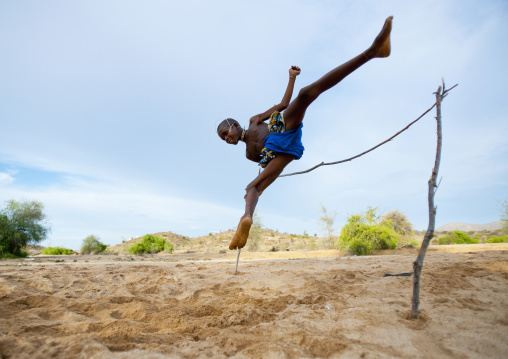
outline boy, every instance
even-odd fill
[[[304,148],[301,142],[302,124],[306,109],[320,94],[334,86],[348,75],[373,58],[381,58],[390,56],[390,35],[393,17],[389,16],[386,20],[381,31],[368,49],[354,58],[334,69],[312,84],[301,89],[297,97],[290,102],[296,78],[300,73],[300,69],[292,65],[289,71],[289,83],[281,102],[266,111],[251,118],[248,129],[243,129],[237,121],[229,118],[221,122],[217,128],[217,132],[221,139],[230,144],[236,145],[240,141],[246,142],[246,157],[254,162],[258,162],[264,170],[246,187],[246,194],[244,198],[246,202],[245,213],[241,218],[235,234],[228,249],[239,249],[244,247],[247,241],[254,211],[260,195],[280,174],[291,161],[302,156]],[[268,126],[265,121],[270,118]]]

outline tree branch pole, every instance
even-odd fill
[[[435,164],[430,178],[428,182],[428,195],[429,217],[429,224],[425,235],[417,258],[413,264],[414,271],[413,282],[413,289],[412,306],[410,318],[414,320],[417,319],[420,312],[419,307],[419,301],[421,274],[423,267],[423,263],[427,249],[434,234],[435,226],[436,208],[434,204],[434,196],[437,189],[436,182],[440,165],[442,142],[441,106],[441,104],[448,91],[456,87],[457,85],[454,86],[448,90],[445,90],[445,84],[443,79],[442,87],[440,86],[435,94],[436,96],[436,101],[437,141]]]

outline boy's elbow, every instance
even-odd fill
[[[288,106],[290,104],[286,103],[282,103],[278,105],[277,111],[281,112],[281,111],[285,110]]]

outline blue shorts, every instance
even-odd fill
[[[296,129],[285,131],[285,124],[283,114],[277,111],[275,111],[270,117],[268,127],[270,134],[265,139],[265,146],[262,150],[261,154],[262,158],[259,164],[264,169],[272,159],[276,157],[278,153],[285,153],[294,155],[298,160],[302,157],[304,150],[301,140],[303,123]]]

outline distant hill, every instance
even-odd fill
[[[452,231],[456,230],[465,232],[474,231],[481,231],[486,230],[490,231],[499,230],[503,227],[503,221],[499,221],[486,224],[478,224],[456,223],[452,223],[444,225],[435,230],[439,232],[448,231]]]
[[[172,243],[174,247],[174,253],[190,253],[194,252],[205,253],[216,253],[229,250],[228,246],[235,232],[233,229],[228,231],[217,233],[210,233],[209,235],[192,238],[170,232],[162,232],[154,233],[154,235],[163,238],[167,241]],[[325,238],[313,236],[283,233],[268,229],[260,229],[260,245],[257,251],[280,251],[303,250],[308,250],[328,248]],[[141,241],[142,237],[138,237],[124,242],[120,244],[108,247],[109,252],[126,253],[127,247]]]
[[[235,233],[234,229],[217,233],[214,232],[204,236],[196,237],[189,237],[170,232],[164,232],[152,233],[156,236],[164,238],[167,241],[172,243],[174,247],[174,253],[218,253],[227,252],[229,244]],[[314,236],[284,233],[264,228],[259,230],[259,237],[260,243],[258,251],[283,251],[310,250],[330,248],[331,244],[325,238]],[[502,221],[485,224],[452,223],[439,227],[435,232],[441,232],[457,230],[468,232],[482,232],[486,230],[490,232],[474,234],[478,237],[483,240],[493,235],[501,235],[493,232],[502,229]],[[126,254],[128,246],[141,241],[142,237],[138,237],[113,246],[109,246],[108,250],[112,253]],[[421,242],[425,231],[414,234],[413,239]]]

